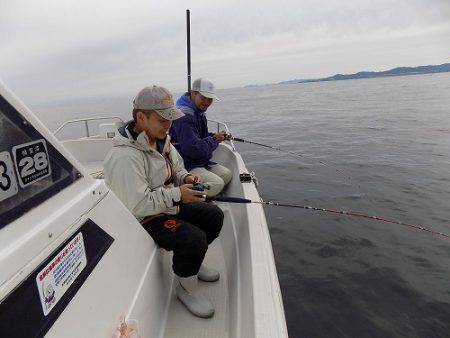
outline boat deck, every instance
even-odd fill
[[[204,294],[215,306],[215,313],[213,317],[208,319],[199,318],[191,314],[177,298],[174,290],[176,283],[172,289],[171,302],[170,302],[166,328],[164,337],[169,338],[177,338],[181,336],[185,338],[199,338],[203,337],[216,338],[225,338],[229,337],[228,329],[229,321],[229,315],[227,277],[224,257],[219,237],[209,247],[205,260],[206,265],[214,268],[219,271],[221,276],[219,281],[210,283],[199,281],[199,286]]]

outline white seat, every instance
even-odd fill
[[[116,135],[117,131],[117,129],[121,127],[124,124],[121,122],[116,122],[112,123],[101,123],[99,126],[99,136],[103,138],[112,138]]]

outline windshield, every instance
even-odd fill
[[[81,176],[69,162],[32,126],[0,95],[0,229],[19,217],[32,208],[38,205],[72,183]]]

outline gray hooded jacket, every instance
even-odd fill
[[[127,128],[122,127],[119,131],[128,136],[126,138],[119,133],[113,138],[113,146],[104,160],[104,168],[105,182],[137,219],[141,220],[147,216],[163,213],[170,214],[176,214],[180,211],[178,205],[181,200],[181,192],[179,187],[183,182],[188,173],[184,167],[183,160],[175,148],[170,142],[170,136],[166,137],[162,151],[162,154],[149,146],[148,138],[145,132],[141,132],[135,140]]]

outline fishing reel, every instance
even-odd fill
[[[209,190],[210,188],[211,187],[207,184],[204,184],[197,182],[193,184],[192,189],[192,190],[201,191]]]
[[[228,132],[222,130],[222,131],[217,132],[222,135],[224,139],[224,141],[229,141],[233,139],[233,137],[230,133],[226,133]]]
[[[255,172],[250,172],[252,173],[243,173],[239,174],[240,182],[245,183],[249,183],[254,182],[255,186],[258,187],[259,183],[259,182],[256,176]]]

